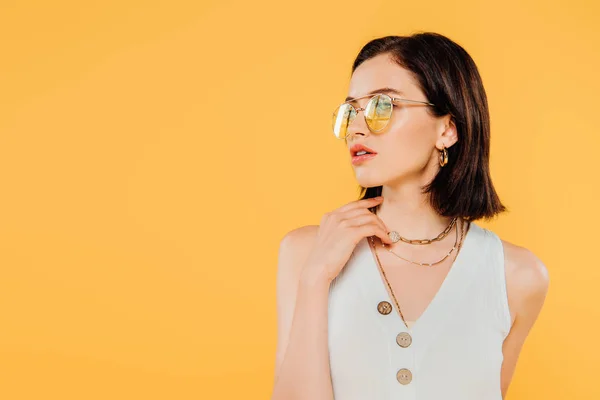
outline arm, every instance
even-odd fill
[[[276,290],[277,296],[278,335],[276,355],[274,387],[271,400],[333,400],[333,395],[329,367],[328,336],[328,321],[327,317],[328,303],[329,281],[319,276],[310,276],[303,267],[318,231],[318,226],[307,226],[290,231],[280,242]]]
[[[542,308],[549,286],[549,276],[546,267],[536,256],[527,249],[509,243],[504,241],[507,289],[509,304],[514,320],[512,327],[503,345],[503,351],[504,359],[501,372],[501,388],[503,399],[506,394],[514,373],[520,351]]]

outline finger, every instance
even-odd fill
[[[393,244],[389,237],[386,231],[382,229],[379,225],[375,224],[371,224],[367,225],[364,225],[354,228],[359,230],[361,237],[375,236],[379,237],[383,243]]]
[[[342,226],[349,227],[353,227],[365,225],[370,224],[376,224],[376,222],[371,215],[364,214],[362,215],[358,215],[352,218],[349,218],[341,220],[340,223]]]
[[[389,232],[389,229],[380,217],[367,209],[360,208],[358,209],[350,210],[342,214],[341,219],[343,220],[348,219],[352,219],[361,216],[370,216],[377,223],[381,226],[381,228],[387,232]]]
[[[336,210],[338,212],[343,212],[354,209],[361,208],[368,208],[373,207],[383,201],[383,197],[374,197],[376,198],[363,199],[354,201],[347,204],[341,207]]]
[[[382,241],[389,244],[393,243],[389,237],[388,232],[381,220],[373,214],[370,215],[358,216],[354,218],[342,221],[342,224],[349,228],[373,227],[375,228],[376,233],[372,233],[382,238]]]

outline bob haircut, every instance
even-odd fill
[[[438,117],[450,114],[457,130],[458,141],[448,149],[448,164],[441,168],[432,181],[423,187],[423,193],[429,193],[431,205],[442,216],[463,218],[467,220],[489,219],[506,210],[505,206],[501,203],[492,183],[489,170],[490,138],[490,124],[487,97],[477,68],[472,58],[461,46],[441,34],[430,32],[422,32],[407,36],[388,36],[371,40],[361,49],[352,66],[352,73],[366,60],[382,54],[389,54],[398,65],[410,71],[429,102],[436,105],[428,107],[429,112]],[[361,186],[360,199],[372,198],[381,195],[382,186],[366,188]]]

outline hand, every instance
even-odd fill
[[[383,197],[375,197],[351,202],[333,211],[327,213],[322,217],[315,243],[304,267],[303,275],[313,277],[317,276],[321,279],[325,279],[330,283],[341,271],[349,259],[355,247],[362,238],[373,236],[378,236],[384,243],[393,244],[388,235],[388,229],[380,218],[368,209],[382,203]]]

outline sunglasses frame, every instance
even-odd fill
[[[392,109],[390,113],[390,119],[393,112],[394,104],[395,101],[412,103],[415,104],[422,104],[430,106],[435,106],[434,104],[429,102],[416,100],[407,99],[396,97],[392,97],[385,93],[375,93],[356,98],[350,101],[353,102],[357,100],[365,98],[370,97],[369,101],[367,102],[367,106],[371,102],[374,97],[379,96],[387,96],[391,101]],[[365,111],[366,107],[357,108],[352,105],[349,100],[340,104],[336,109],[337,110],[345,104],[348,104],[353,110],[354,108],[355,116],[348,124],[348,127],[358,115],[359,111]],[[376,133],[383,131],[387,127],[389,120],[384,127],[378,130],[374,130],[370,127],[365,115],[363,112],[363,117],[368,128],[371,132]],[[346,139],[349,135],[347,134],[343,137],[336,136],[334,131],[334,136],[338,139]],[[332,115],[335,118],[337,113],[335,111]]]

